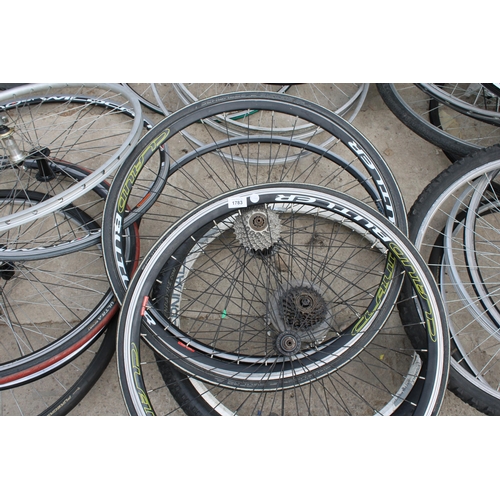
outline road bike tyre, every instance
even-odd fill
[[[402,98],[397,91],[393,83],[378,83],[377,88],[384,102],[397,118],[415,133],[432,144],[452,154],[461,157],[465,156],[481,148],[454,137],[438,127],[433,125],[415,112],[412,109]]]
[[[0,416],[62,416],[67,414],[79,404],[95,383],[112,358],[115,347],[117,314],[113,319],[79,355],[69,360],[57,369],[25,384],[0,390]]]
[[[85,397],[97,382],[108,366],[116,350],[116,331],[118,314],[115,314],[114,318],[107,326],[103,334],[101,334],[102,342],[94,356],[89,364],[78,380],[56,401],[45,410],[38,415],[43,416],[65,416],[75,408]]]
[[[446,386],[449,355],[449,341],[445,315],[436,285],[425,264],[406,237],[380,214],[349,196],[316,186],[304,186],[300,188],[286,183],[245,188],[213,200],[187,216],[165,233],[148,255],[133,278],[121,310],[118,331],[118,368],[123,393],[129,412],[134,415],[155,415],[143,378],[143,365],[139,343],[146,330],[156,329],[162,337],[165,330],[155,322],[156,318],[143,294],[157,281],[157,274],[171,255],[177,261],[176,247],[184,241],[188,242],[190,237],[212,220],[216,221],[235,210],[226,204],[233,196],[242,197],[249,196],[250,201],[265,204],[271,200],[278,200],[277,193],[288,199],[292,198],[289,193],[303,194],[298,202],[313,206],[318,204],[342,215],[342,220],[356,221],[386,246],[399,262],[409,272],[418,292],[421,305],[426,315],[427,328],[421,343],[426,344],[427,355],[424,361],[425,373],[420,379],[420,383],[412,386],[410,394],[405,402],[393,409],[395,414],[437,414]],[[179,369],[168,374],[168,365],[162,375],[164,379],[174,375],[169,386],[178,384],[174,392],[184,410],[191,414],[213,414],[213,408],[199,403],[200,396],[188,386],[185,391],[180,384]],[[174,348],[182,351],[181,357],[166,358],[178,367],[179,361],[182,365],[187,352],[195,348],[195,343]],[[376,336],[387,317],[382,317],[382,324],[371,323]],[[243,383],[252,393],[256,388],[252,381]],[[187,404],[196,394],[194,406]],[[355,348],[354,358],[362,351]],[[152,343],[153,347],[157,350],[157,344]],[[184,383],[192,383],[185,378]],[[306,200],[305,192],[310,195]]]
[[[447,199],[447,192],[453,193],[455,187],[465,186],[469,182],[484,173],[500,167],[500,145],[496,145],[477,152],[454,163],[430,182],[417,199],[409,211],[409,236],[419,250],[423,251],[422,240],[428,227],[431,214],[438,212]],[[476,378],[472,369],[466,364],[470,361],[462,359],[458,349],[454,348],[453,337],[451,343],[452,353],[448,388],[463,401],[479,411],[488,415],[500,415],[500,392],[494,388]],[[442,250],[442,237],[439,229],[431,241],[438,253],[437,257],[431,254],[427,260],[435,277],[439,281],[439,254]],[[402,309],[402,314],[417,319],[418,315],[414,307],[410,305],[411,301],[407,301]],[[411,297],[410,293],[403,287],[402,294],[407,298]]]

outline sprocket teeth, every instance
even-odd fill
[[[281,232],[281,222],[278,214],[270,209],[254,207],[250,209],[244,210],[236,217],[233,226],[236,238],[242,246],[248,250],[258,251],[262,251],[270,248],[279,241]]]

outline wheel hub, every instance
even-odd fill
[[[305,282],[298,284],[289,284],[286,289],[275,293],[270,302],[270,322],[277,332],[275,343],[276,349],[279,353],[290,356],[295,354],[304,346],[315,345],[323,341],[328,333],[332,331],[333,316],[319,288],[312,284]]]
[[[275,342],[276,350],[281,354],[287,356],[291,356],[296,354],[300,351],[301,345],[301,338],[294,333],[290,332],[283,332],[277,336]]]
[[[317,291],[309,287],[304,287],[300,286],[289,289],[284,295],[281,300],[282,302],[283,318],[286,325],[295,330],[307,330],[313,328],[316,324],[321,323],[326,319],[327,310],[325,301]]]
[[[249,251],[268,251],[274,247],[280,239],[281,223],[277,213],[264,207],[257,207],[241,211],[239,215],[235,217],[234,226],[235,238]]]
[[[15,273],[15,267],[13,263],[8,261],[0,261],[0,279],[4,279],[6,281],[10,280],[13,277]],[[6,246],[2,244],[0,247],[2,250],[6,249]]]
[[[51,180],[55,178],[55,174],[52,165],[51,161],[49,160],[50,154],[50,150],[45,147],[40,148],[31,150],[26,158],[27,162],[25,160],[25,168],[37,168],[38,170],[36,177],[40,182],[46,182]],[[34,160],[35,164],[32,164]]]

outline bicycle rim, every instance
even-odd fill
[[[207,414],[218,413],[256,414],[434,414],[438,411],[446,383],[448,350],[445,319],[437,290],[425,266],[404,236],[377,213],[350,197],[314,186],[297,187],[293,185],[280,184],[243,189],[207,204],[172,228],[158,243],[133,279],[122,308],[118,334],[118,361],[120,378],[127,406],[132,414],[167,413],[181,409],[169,396],[164,373],[158,372],[157,365],[176,366],[175,374],[189,387],[182,390],[176,382],[176,390],[182,392],[183,410],[205,407]],[[369,248],[382,244],[409,273],[418,292],[425,317],[421,341],[425,344],[426,354],[418,353],[419,362],[415,361],[415,351],[410,344],[396,312],[390,314],[381,307],[368,312],[357,340],[371,338],[359,349],[351,334],[348,342],[342,342],[342,335],[320,338],[324,332],[316,329],[315,348],[305,345],[296,350],[283,352],[289,345],[283,337],[308,344],[304,331],[299,336],[292,327],[284,328],[277,319],[257,311],[257,305],[247,308],[242,296],[224,309],[209,283],[199,294],[205,301],[205,309],[200,311],[188,285],[181,287],[197,315],[211,318],[204,326],[216,328],[227,343],[225,349],[202,352],[203,339],[179,339],[177,325],[181,307],[176,303],[174,312],[170,309],[167,324],[157,324],[162,312],[155,311],[155,295],[150,293],[161,270],[170,256],[178,258],[184,246],[199,230],[205,235],[207,221],[222,222],[220,218],[235,211],[227,205],[246,199],[249,205],[258,198],[260,203],[285,199],[336,213],[335,223],[352,231],[353,225],[363,227],[355,235],[368,235]],[[289,276],[282,288],[289,299],[296,293],[302,297],[326,298],[328,293],[319,291],[322,286],[331,289],[332,285],[303,274],[299,287]],[[235,349],[230,348],[230,331],[245,339],[244,325],[250,325],[262,345],[269,342],[275,350],[267,357],[259,350],[260,362],[246,350],[252,345],[248,338]],[[246,283],[246,297],[255,287],[267,291],[264,310],[271,310],[274,303],[290,302],[282,297],[274,302],[275,290],[264,277],[262,283]],[[248,276],[256,277],[239,259],[239,268],[232,267],[228,261],[221,261],[211,273],[218,283],[227,273],[242,276],[241,268],[248,270]],[[239,327],[223,327],[221,322],[239,316],[232,307],[237,301],[241,306]],[[161,355],[156,357],[139,345],[142,333]],[[167,343],[169,333],[174,337],[167,358],[165,349],[158,349],[158,342]],[[145,377],[150,367],[155,389],[149,393]],[[321,317],[320,324],[334,317],[340,322],[341,314],[337,311]],[[389,388],[387,373],[397,374],[397,383]],[[392,366],[388,351],[395,358],[403,357],[405,361]],[[256,310],[254,319],[249,323],[241,318]],[[237,356],[232,365],[223,355]],[[202,252],[202,259],[208,255],[209,242]],[[191,316],[189,334],[195,331]],[[385,258],[383,254],[379,264],[384,268]],[[236,240],[244,234],[235,230]],[[277,334],[267,335],[273,328],[278,330]],[[215,345],[205,338],[206,347]],[[335,224],[331,219],[322,217],[329,224]],[[199,371],[187,367],[203,366]],[[174,282],[181,283],[177,272]],[[318,231],[318,239],[326,235]],[[276,256],[269,248],[268,256]],[[226,379],[221,370],[226,368]],[[357,289],[364,289],[363,283]]]
[[[140,104],[133,93],[118,84],[31,84],[0,92],[0,116],[2,120],[1,146],[2,180],[5,189],[43,191],[47,192],[51,197],[37,205],[36,209],[32,207],[0,218],[0,230],[5,230],[49,214],[54,210],[70,203],[110,177],[139,140],[143,126]],[[54,160],[71,164],[87,170],[89,174],[86,178],[61,189],[51,165]]]
[[[109,277],[118,300],[122,301],[130,277],[124,271],[122,228],[134,220],[141,220],[141,248],[146,252],[161,234],[181,216],[212,197],[238,187],[262,182],[277,181],[305,182],[331,186],[338,190],[348,192],[382,210],[389,220],[406,229],[406,214],[400,192],[388,167],[373,146],[349,124],[334,114],[301,100],[284,95],[264,93],[235,93],[199,102],[171,115],[160,123],[144,138],[116,176],[106,202],[103,226],[103,242],[106,265]],[[296,115],[312,122],[336,138],[335,145],[326,150],[312,141],[305,142],[297,139],[265,136],[239,137],[210,135],[212,142],[201,148],[186,141],[181,132],[195,127],[211,134],[211,127],[205,127],[200,121],[223,112],[259,108],[285,114],[291,119]],[[289,161],[279,165],[268,159],[266,167],[252,161],[263,157],[268,158],[280,150],[288,152]],[[154,160],[154,154],[161,145],[168,146],[168,165]],[[227,160],[232,154],[247,158],[246,163]],[[303,151],[309,152],[307,157],[300,156]]]

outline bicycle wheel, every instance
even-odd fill
[[[158,378],[157,364],[173,365],[190,389],[183,397],[199,392],[193,407],[208,406],[207,413],[232,411],[241,414],[436,414],[445,390],[448,353],[445,317],[434,281],[405,237],[381,215],[352,198],[321,187],[283,183],[245,188],[225,194],[190,213],[162,237],[134,276],[123,304],[118,331],[118,369],[127,406],[132,414],[154,413],[156,392],[147,393],[143,375],[152,367],[154,377]],[[409,270],[413,285],[418,291],[425,320],[419,341],[426,344],[417,361],[394,307],[396,299],[388,299],[389,281],[402,279],[401,269]],[[139,340],[142,336],[160,355],[150,364],[142,358]],[[387,274],[386,259],[392,260],[392,275]],[[209,398],[199,390],[201,386],[211,393]],[[426,378],[423,387],[415,379]],[[167,387],[163,383],[159,395]]]
[[[109,364],[115,351],[116,339],[116,324],[117,314],[114,318],[106,327],[79,355],[53,372],[28,383],[14,388],[0,390],[0,416],[65,416],[80,403],[97,381]]]
[[[451,83],[443,84],[436,84],[422,83],[415,85],[419,88],[435,99],[460,113],[465,114],[474,118],[496,126],[500,125],[500,106],[499,97],[490,91],[481,84]]]
[[[49,193],[50,197],[36,206],[0,218],[0,230],[4,231],[17,225],[30,222],[72,202],[111,176],[139,140],[143,125],[140,104],[133,93],[118,84],[30,84],[0,92],[0,118],[2,122],[0,130],[0,155],[2,186],[15,192],[25,190]],[[59,177],[53,167],[54,161],[57,165],[63,162],[88,170],[89,174],[84,180],[60,186]]]
[[[173,112],[182,107],[182,102],[180,102],[176,93],[171,83],[123,83],[123,85],[135,93],[142,105],[158,114],[165,116]]]
[[[500,142],[500,128],[456,111],[440,102],[437,108],[430,105],[433,98],[421,90],[414,84],[385,84],[377,84],[377,88],[382,98],[391,111],[408,127],[421,137],[447,152],[462,157],[480,149]],[[439,113],[438,126],[433,125],[429,117],[432,112]]]
[[[140,220],[141,258],[163,232],[181,216],[205,201],[221,193],[243,186],[272,181],[290,181],[331,186],[338,190],[348,192],[373,205],[404,230],[406,226],[406,214],[402,198],[393,176],[381,156],[366,139],[343,119],[319,106],[285,95],[273,93],[234,93],[195,103],[167,117],[142,139],[133,154],[129,156],[115,178],[106,201],[103,224],[103,247],[109,279],[119,301],[123,300],[130,277],[124,270],[123,246],[126,241],[121,233],[132,221]],[[270,135],[251,135],[234,137],[230,134],[215,136],[212,128],[203,124],[206,118],[248,109],[258,109],[295,120],[307,120],[321,128],[324,133],[336,138],[328,150],[316,144],[312,137],[306,142],[296,138]],[[202,148],[186,140],[185,130],[207,135],[213,141]],[[154,154],[161,145],[168,146],[168,166],[158,161]],[[286,156],[287,162],[277,164],[268,158]],[[245,162],[229,160],[234,156],[244,158]],[[267,164],[260,162],[261,158],[267,158]]]
[[[291,123],[287,116],[266,112],[256,109],[248,109],[243,112],[227,113],[204,119],[204,123],[223,133],[236,136],[240,135],[261,134],[280,135],[288,137],[292,135],[296,138],[306,140],[311,137],[320,138],[321,134],[317,126],[307,120],[295,120]],[[274,87],[276,92],[307,97],[306,101],[318,103],[333,111],[338,115],[347,118],[351,122],[359,111],[366,97],[369,85],[347,84],[345,90],[326,85],[326,89],[321,89],[315,84],[279,84],[271,86],[266,83],[266,87]],[[192,84],[196,89],[196,93],[202,95],[213,95],[219,89],[226,89],[226,85],[208,84]],[[199,99],[183,84],[174,84],[178,94],[186,105]],[[205,145],[203,136],[192,134],[186,130],[182,132],[192,143],[201,147]],[[322,146],[326,147],[336,139],[328,135],[323,138]],[[273,156],[272,160],[276,163],[286,161],[288,157]],[[231,159],[244,162],[246,160],[236,155],[232,155]],[[238,84],[238,88],[247,86],[249,84]],[[260,162],[266,164],[268,160],[264,158]],[[258,89],[263,84],[257,84]],[[256,84],[250,84],[251,88]]]
[[[77,252],[62,251],[49,257],[26,258],[22,251],[5,254],[0,264],[1,291],[0,298],[0,327],[2,341],[0,345],[0,389],[15,387],[31,381],[57,369],[81,353],[100,333],[116,312],[118,306],[110,289],[105,270],[100,241]],[[52,215],[55,222],[59,217],[69,226],[74,219],[76,228],[85,227],[90,234],[99,229],[96,222],[82,210],[70,205],[62,209],[60,216],[56,210]],[[20,192],[16,198],[23,204],[28,196],[31,200],[44,199],[44,195],[30,192]],[[129,237],[127,248],[135,252],[135,237]],[[60,224],[54,224],[52,230],[58,234]],[[132,231],[137,230],[134,224]]]
[[[109,183],[101,183],[88,192],[82,195],[77,201],[77,205],[71,204],[56,210],[46,216],[35,219],[0,232],[0,259],[7,261],[33,260],[39,258],[45,258],[62,255],[68,252],[81,250],[100,243],[100,226],[104,205],[104,201],[109,189]],[[29,190],[19,190],[0,189],[0,217],[22,212],[52,198],[49,193]],[[59,178],[58,184],[64,187],[84,179],[88,176],[89,172],[76,166],[59,162],[51,165]]]
[[[455,163],[434,179],[418,198],[409,213],[410,237],[431,267],[440,287],[449,320],[452,353],[450,379],[450,389],[463,400],[478,410],[488,414],[500,414],[499,393],[500,373],[498,369],[498,316],[496,292],[498,261],[498,248],[495,237],[499,230],[498,215],[498,172],[500,168],[500,146],[494,146],[478,152]],[[409,309],[406,314],[411,315],[413,310]]]
[[[185,84],[181,83],[173,83],[173,87],[182,101],[186,105],[199,101],[198,100],[232,92],[262,91],[284,93],[315,103],[328,109],[352,122],[359,111],[365,99],[369,85],[352,83],[334,84],[317,84],[313,83],[293,84],[257,84],[239,83],[235,84],[215,83],[206,84],[198,83]],[[259,122],[255,119],[255,123],[240,121],[244,116],[237,113],[233,115],[218,117],[223,121],[229,120],[226,126],[233,127],[237,130],[241,127],[257,127]],[[304,129],[308,129],[309,124],[304,124]],[[288,133],[285,128],[284,133]]]

